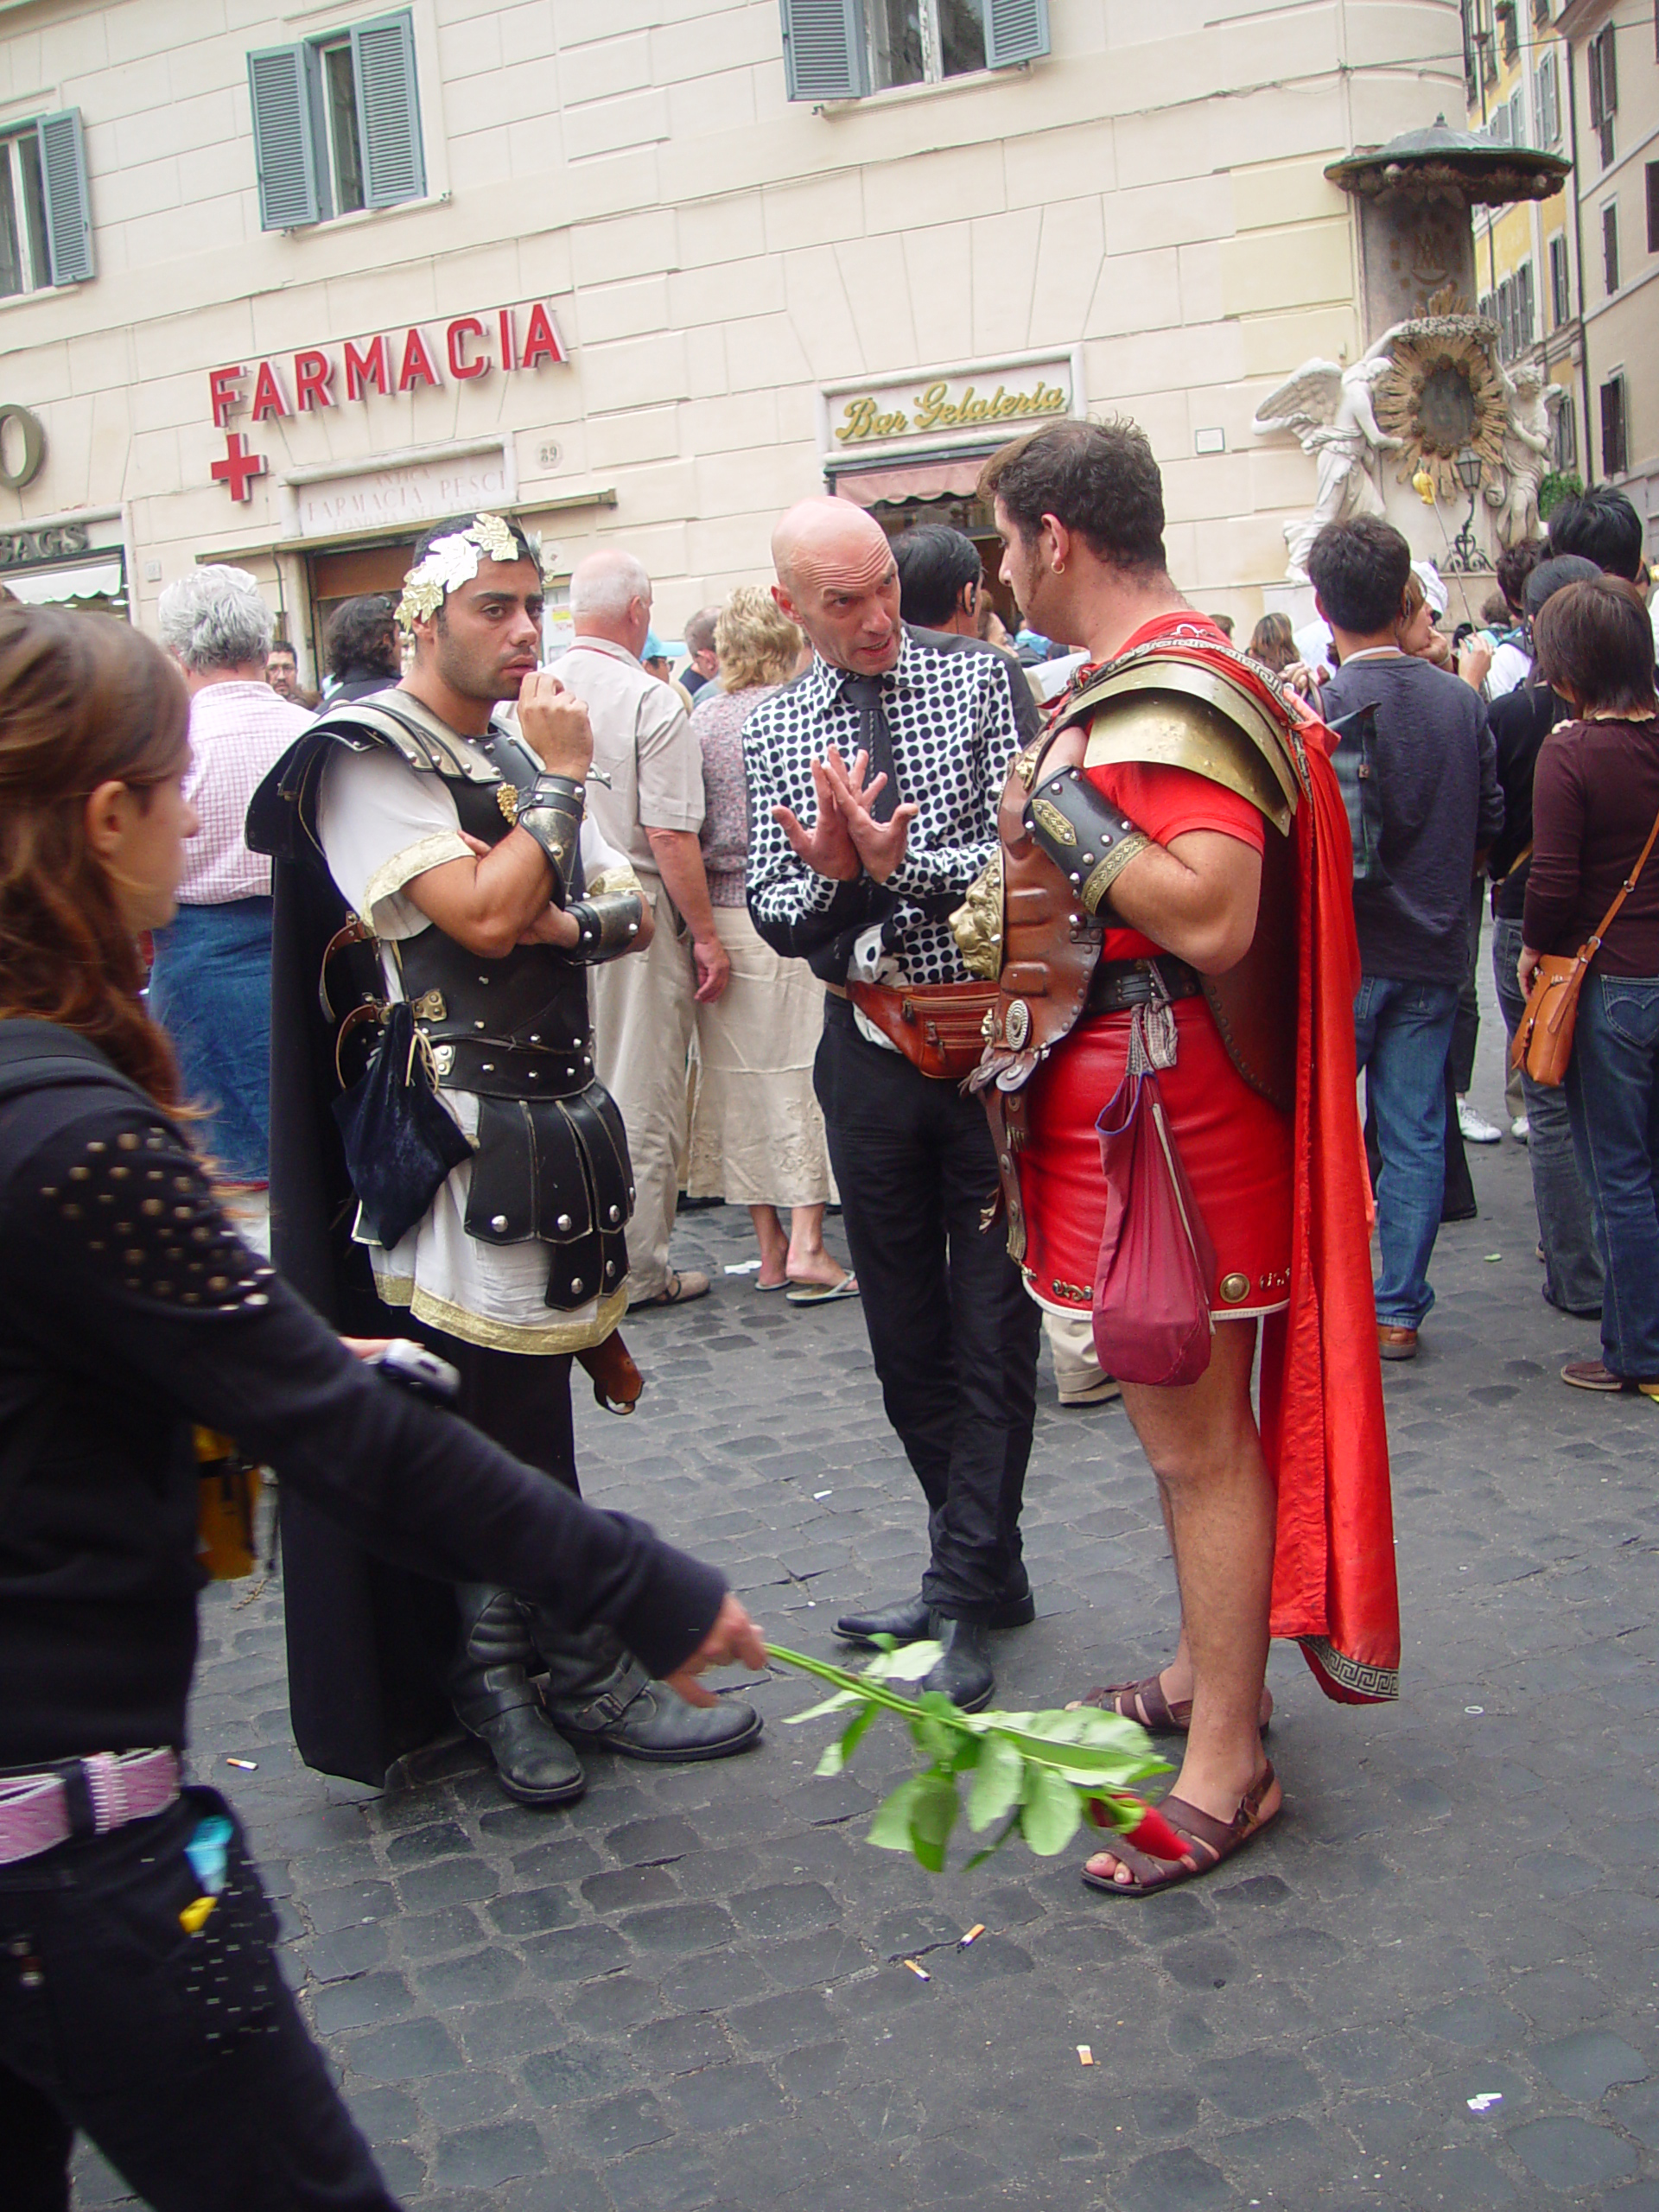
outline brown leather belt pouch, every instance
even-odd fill
[[[893,988],[849,981],[846,990],[854,1005],[925,1075],[936,1079],[962,1081],[977,1066],[985,1044],[985,1020],[998,999],[996,985],[983,982]]]

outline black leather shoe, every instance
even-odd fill
[[[627,1757],[664,1763],[713,1760],[746,1751],[760,1738],[764,1723],[752,1707],[734,1698],[722,1698],[712,1707],[692,1707],[666,1685],[652,1678],[610,1631],[597,1628],[571,1637],[538,1613],[531,1615],[537,1643],[548,1665],[547,1702],[556,1726],[575,1745],[607,1748]]]
[[[953,1619],[935,1614],[931,1618],[931,1632],[943,1647],[943,1656],[917,1687],[922,1690],[941,1692],[962,1711],[978,1712],[989,1704],[995,1688],[994,1672],[986,1640],[987,1628],[982,1622]]]
[[[575,1754],[550,1721],[539,1701],[532,1697],[531,1701],[476,1718],[463,1718],[463,1725],[487,1747],[495,1764],[498,1783],[506,1796],[528,1806],[548,1808],[573,1802],[584,1793],[588,1779]]]
[[[843,1616],[834,1623],[834,1633],[843,1640],[872,1648],[876,1635],[891,1635],[900,1643],[923,1640],[933,1634],[928,1605],[920,1595],[872,1612]],[[1028,1587],[1021,1596],[1007,1599],[991,1609],[982,1624],[994,1631],[1007,1630],[1029,1624],[1036,1618],[1034,1602]]]

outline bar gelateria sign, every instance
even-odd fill
[[[863,388],[843,388],[827,393],[832,446],[838,451],[925,439],[932,442],[969,435],[1011,435],[1071,412],[1073,391],[1071,362],[1063,356],[1056,361],[951,376],[929,376]]]

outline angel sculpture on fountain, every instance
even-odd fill
[[[1547,380],[1541,365],[1524,361],[1511,372],[1498,367],[1508,411],[1502,442],[1503,470],[1485,485],[1484,496],[1494,511],[1494,527],[1500,543],[1506,547],[1523,543],[1541,534],[1538,493],[1550,463],[1555,416],[1566,395],[1560,386]]]
[[[1399,449],[1402,442],[1381,429],[1373,408],[1373,387],[1391,365],[1386,355],[1369,356],[1347,367],[1318,357],[1303,364],[1257,410],[1253,428],[1259,433],[1288,428],[1317,461],[1317,491],[1313,511],[1305,519],[1285,524],[1290,580],[1306,583],[1306,559],[1316,537],[1328,524],[1384,511],[1378,474],[1380,454]]]

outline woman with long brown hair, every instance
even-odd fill
[[[143,1009],[137,935],[169,919],[194,817],[182,790],[188,758],[183,684],[158,647],[108,618],[0,606],[0,2130],[6,2204],[16,2212],[67,2212],[68,2152],[79,2126],[157,2212],[384,2212],[393,2204],[304,2027],[274,1957],[275,1920],[229,1805],[184,1776],[185,1708],[195,1652],[197,1484],[192,1422],[228,1433],[314,1503],[402,1564],[440,1580],[505,1580],[579,1626],[601,1619],[694,1702],[709,1699],[690,1677],[704,1665],[762,1660],[757,1632],[716,1574],[620,1516],[600,1514],[360,1362],[235,1234],[175,1111],[176,1077],[167,1042]]]

